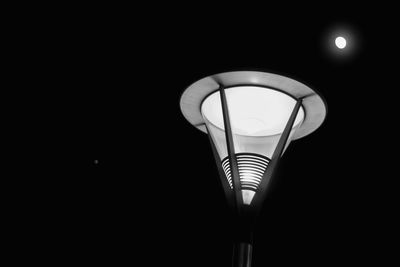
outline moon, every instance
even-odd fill
[[[345,48],[347,43],[345,38],[340,36],[335,39],[335,44],[339,49],[343,49]]]

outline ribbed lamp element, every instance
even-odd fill
[[[267,157],[264,157],[256,154],[250,153],[237,153],[236,156],[238,165],[240,181],[242,190],[243,201],[245,205],[250,205],[253,198],[255,194],[262,179],[264,173],[270,161]],[[232,183],[231,170],[228,156],[222,162],[222,166],[226,175],[229,184],[232,190],[233,188]]]

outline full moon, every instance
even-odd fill
[[[340,36],[336,38],[335,41],[336,46],[340,49],[342,49],[346,47],[346,39]]]

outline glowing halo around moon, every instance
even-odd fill
[[[332,25],[325,29],[321,35],[320,42],[321,49],[324,57],[335,62],[339,63],[349,63],[358,58],[363,51],[363,36],[362,32],[355,28],[354,26],[342,23],[338,23],[340,24]]]
[[[338,37],[336,37],[335,41],[335,45],[340,49],[344,49],[346,47],[347,43],[346,39],[344,37],[340,36]]]

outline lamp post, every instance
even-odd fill
[[[208,134],[214,157],[226,198],[235,218],[236,242],[234,246],[233,267],[251,267],[253,233],[254,223],[260,211],[265,198],[269,183],[282,155],[291,141],[304,137],[318,128],[324,120],[326,115],[326,103],[320,95],[307,86],[290,78],[270,73],[250,71],[238,71],[217,74],[203,78],[189,86],[182,94],[180,104],[183,115],[195,127]]]

